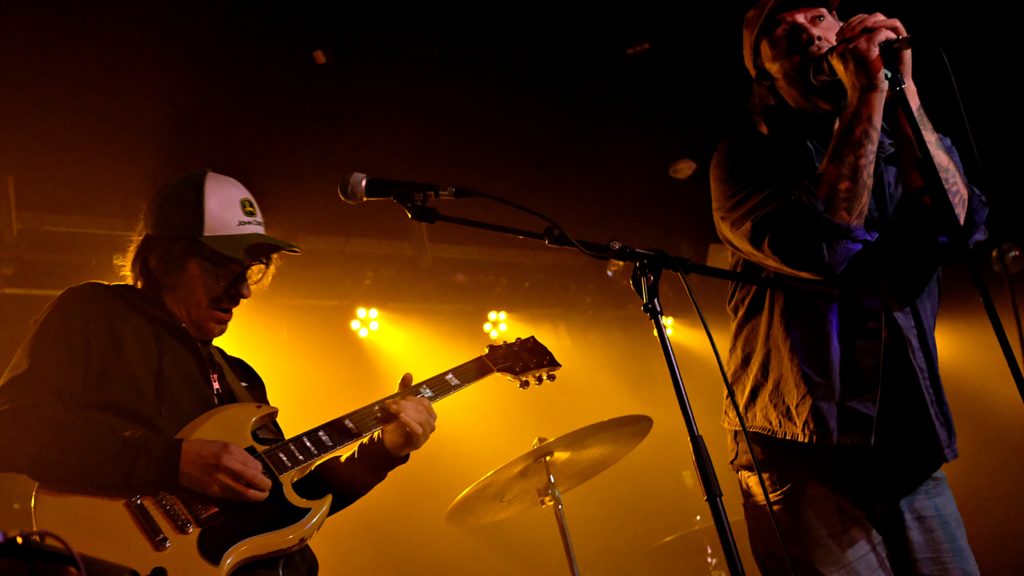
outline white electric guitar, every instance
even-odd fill
[[[326,521],[332,497],[311,501],[296,494],[292,484],[337,451],[383,427],[395,417],[383,406],[387,400],[401,396],[419,396],[435,402],[491,374],[501,373],[525,387],[554,379],[553,372],[561,367],[549,350],[532,337],[488,347],[484,355],[303,433],[270,446],[254,444],[252,430],[276,417],[277,408],[257,403],[237,403],[219,407],[194,420],[178,434],[178,438],[218,439],[243,445],[264,464],[265,473],[275,482],[269,498],[259,503],[201,501],[194,495],[165,493],[122,499],[75,495],[50,491],[20,475],[0,474],[0,529],[25,533],[42,532],[56,535],[83,558],[112,562],[143,574],[178,576],[226,576],[247,562],[292,551],[310,540]],[[6,522],[32,525],[2,525]]]

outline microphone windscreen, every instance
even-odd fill
[[[359,203],[365,201],[365,196],[366,174],[357,172],[353,172],[350,176],[346,187],[339,187],[339,193],[344,201],[350,203]]]

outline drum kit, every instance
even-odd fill
[[[488,473],[464,490],[448,507],[445,518],[451,524],[462,526],[481,525],[499,521],[528,508],[552,508],[571,576],[579,576],[580,572],[569,533],[569,528],[564,509],[564,494],[610,467],[639,445],[651,430],[654,421],[646,415],[625,415],[588,425],[553,439],[537,438],[532,449]],[[646,552],[650,558],[670,556],[679,568],[686,560],[700,569],[684,573],[726,574],[725,568],[717,557],[713,528],[698,523],[696,528],[665,539]]]

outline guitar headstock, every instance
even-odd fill
[[[496,372],[506,375],[510,380],[518,381],[520,389],[527,389],[531,384],[540,385],[546,381],[550,382],[556,378],[553,372],[561,368],[561,364],[556,360],[551,352],[534,337],[530,336],[526,338],[517,338],[512,342],[488,345],[484,357],[494,367]]]

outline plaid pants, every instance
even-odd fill
[[[777,534],[767,510],[760,484],[753,471],[737,469],[744,502],[744,512],[753,552],[759,568],[764,576],[805,575],[852,576],[869,575],[978,575],[979,571],[968,542],[961,518],[944,473],[937,470],[914,488],[897,496],[869,489],[850,488],[851,484],[817,477],[812,463],[804,463],[803,470],[794,476],[774,470],[763,471],[779,529]]]

